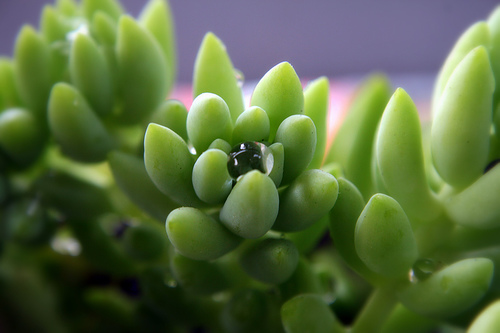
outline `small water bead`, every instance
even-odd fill
[[[431,276],[438,268],[438,263],[431,259],[418,259],[414,264],[411,269],[409,273],[409,277],[410,281],[414,283],[425,280]]]
[[[252,170],[258,170],[267,175],[271,172],[274,164],[274,158],[272,152],[265,144],[258,142],[244,142],[235,146],[230,152],[228,158],[228,171],[231,177],[235,179]]]

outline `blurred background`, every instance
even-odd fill
[[[408,73],[434,74],[459,35],[473,22],[486,18],[499,2],[492,0],[317,0],[310,1],[296,0],[254,0],[250,1],[218,0],[205,1],[169,0],[175,19],[179,61],[179,82],[190,82],[196,52],[205,32],[212,31],[224,41],[235,66],[243,72],[247,81],[258,79],[274,65],[285,60],[292,64],[300,77],[306,79],[324,75],[331,77],[340,77],[348,75],[363,75],[374,70],[379,70],[395,76]],[[0,55],[11,56],[16,35],[21,26],[26,23],[38,26],[39,14],[43,6],[53,2],[48,0],[0,0]],[[146,2],[142,0],[123,0],[124,8],[136,17]]]

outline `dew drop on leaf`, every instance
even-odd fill
[[[230,152],[228,158],[228,171],[231,177],[235,179],[252,170],[258,170],[267,175],[269,174],[273,167],[274,162],[274,158],[270,148],[268,148],[265,144],[258,142],[243,142],[236,145]]]
[[[437,270],[438,266],[434,260],[430,259],[418,259],[414,264],[411,269],[409,273],[409,277],[410,281],[415,283],[424,280],[428,278]]]

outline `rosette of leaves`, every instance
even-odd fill
[[[148,126],[144,143],[144,160],[147,173],[156,187],[179,206],[171,211],[166,220],[167,236],[178,254],[192,260],[215,260],[231,252],[243,243],[236,253],[244,271],[256,280],[271,284],[280,284],[290,277],[298,265],[300,247],[306,242],[315,243],[325,230],[326,224],[321,221],[336,202],[338,191],[337,179],[331,174],[318,169],[322,161],[323,151],[316,150],[317,142],[325,142],[326,116],[328,105],[328,81],[324,78],[316,80],[303,91],[301,82],[292,66],[286,62],[276,65],[257,83],[248,108],[244,106],[243,95],[232,64],[223,44],[213,33],[208,33],[203,40],[195,64],[193,88],[195,98],[188,112],[176,101],[166,101],[163,116]],[[316,229],[311,237],[300,237],[301,233],[311,228]],[[288,239],[287,235],[293,233],[297,235]]]
[[[3,165],[12,165],[17,168],[28,166],[38,159],[50,136],[54,138],[64,154],[72,159],[82,162],[100,162],[105,160],[108,152],[114,149],[129,148],[131,132],[123,133],[123,128],[144,123],[159,103],[167,97],[175,78],[176,59],[172,20],[168,3],[163,0],[153,0],[148,3],[137,20],[125,14],[119,2],[114,0],[85,0],[80,3],[72,0],[65,0],[44,7],[40,19],[39,29],[26,25],[20,31],[16,39],[13,59],[3,58],[0,62],[0,148]],[[141,142],[141,134],[139,130],[134,140]]]
[[[327,163],[334,163],[341,168],[345,178],[339,178],[339,198],[330,213],[330,231],[337,250],[348,264],[375,287],[375,292],[353,325],[353,332],[373,331],[396,332],[419,326],[422,331],[449,324],[466,328],[483,307],[497,297],[498,277],[493,268],[498,262],[499,199],[498,134],[497,62],[498,32],[500,12],[497,8],[487,20],[471,25],[459,39],[446,60],[437,78],[433,97],[431,122],[422,126],[417,109],[410,96],[401,87],[391,95],[387,80],[379,75],[371,76],[357,93],[349,114],[340,128],[326,159]],[[494,320],[478,318],[477,327],[493,325]]]

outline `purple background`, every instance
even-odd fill
[[[170,0],[176,23],[179,61],[179,82],[187,82],[191,80],[193,64],[198,47],[206,31],[212,31],[224,41],[235,66],[244,72],[247,80],[260,78],[271,67],[284,60],[291,62],[301,78],[312,78],[322,75],[336,77],[351,74],[365,74],[373,70],[381,70],[390,74],[407,73],[435,73],[456,39],[467,26],[480,19],[485,19],[499,2],[491,0],[330,0],[252,0],[248,1],[226,0],[195,1],[190,0]],[[38,26],[38,16],[43,5],[53,1],[33,0],[0,0],[0,55],[11,56],[15,37],[22,24],[27,23]],[[135,17],[146,2],[137,0],[123,0],[124,8]]]

